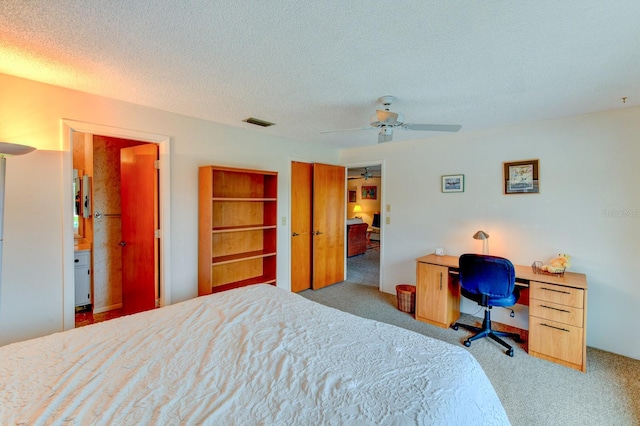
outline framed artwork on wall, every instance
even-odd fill
[[[441,186],[442,184],[441,190],[443,193],[458,192],[464,192],[464,174],[458,174],[456,175],[443,175],[441,178]]]
[[[511,162],[503,162],[503,168],[504,194],[539,193],[539,159],[527,160]]]
[[[356,202],[356,191],[354,190],[349,190],[348,193],[348,202]]]
[[[362,186],[361,189],[361,199],[369,199],[376,200],[377,198],[377,186]]]

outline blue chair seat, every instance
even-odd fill
[[[516,288],[513,293],[505,296],[491,296],[487,297],[487,305],[482,305],[483,301],[483,295],[476,294],[465,290],[464,288],[461,288],[461,294],[465,297],[476,302],[482,306],[498,306],[502,307],[511,306],[515,305],[519,297],[519,292]]]
[[[461,327],[477,333],[463,341],[464,346],[470,347],[472,341],[482,338],[488,337],[507,348],[506,353],[510,356],[514,355],[513,348],[499,337],[509,337],[514,339],[518,342],[522,342],[520,334],[492,330],[490,311],[493,306],[504,307],[513,306],[519,298],[519,291],[515,286],[515,270],[513,264],[507,259],[495,256],[471,254],[462,254],[459,259],[459,277],[462,296],[474,301],[485,308],[483,324],[479,327],[456,322],[451,328],[457,330]]]

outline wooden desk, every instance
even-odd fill
[[[530,291],[529,310],[529,334],[528,353],[534,356],[586,372],[586,336],[587,284],[586,275],[566,271],[563,277],[541,274],[534,274],[530,266],[514,265],[517,285],[528,286]],[[458,281],[458,257],[431,254],[416,259],[416,319],[434,325],[445,328],[450,327],[460,317],[460,291]]]

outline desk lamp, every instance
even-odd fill
[[[35,150],[35,148],[28,146],[4,142],[0,142],[0,282],[1,284],[2,272],[2,257],[3,235],[4,204],[4,200],[6,167],[6,157],[26,154]]]
[[[358,218],[357,213],[362,213],[362,207],[358,204],[356,204],[353,209],[353,212],[357,215],[353,217],[355,217]]]
[[[489,244],[488,240],[489,236],[488,234],[481,230],[478,230],[473,236],[474,239],[478,240],[482,240],[482,254],[487,255],[489,254]]]

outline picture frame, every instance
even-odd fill
[[[356,202],[356,198],[357,192],[354,190],[349,190],[348,193],[348,202]]]
[[[503,164],[503,189],[505,195],[514,194],[535,194],[539,193],[539,159],[505,162]]]
[[[447,193],[464,192],[464,174],[457,174],[453,175],[445,175],[441,176],[441,193]]]
[[[376,200],[377,198],[377,186],[362,186],[361,189],[361,199],[367,199]]]

